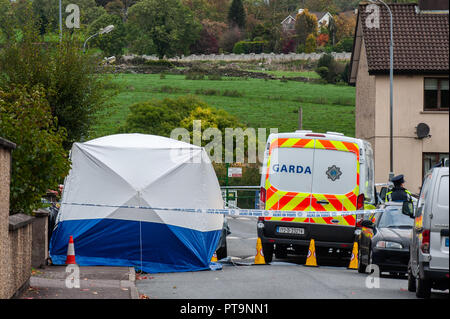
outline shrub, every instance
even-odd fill
[[[204,80],[205,76],[204,74],[200,73],[188,73],[185,75],[185,79],[188,80]]]
[[[45,89],[41,86],[30,87],[18,85],[12,85],[6,90],[0,89],[0,136],[12,141],[17,144],[17,148],[12,152],[11,172],[10,209],[12,213],[21,213],[31,214],[32,210],[40,207],[40,201],[48,189],[56,189],[70,169],[70,164],[62,144],[66,136],[65,129],[55,127],[56,120],[52,115],[50,106],[45,97]]]
[[[314,35],[312,34],[308,35],[308,36],[306,40],[305,47],[305,53],[310,53],[315,52],[316,46],[316,40]]]
[[[223,97],[224,96],[233,97],[242,97],[243,95],[243,93],[239,92],[236,90],[228,90],[228,89],[222,92]]]
[[[233,53],[238,54],[244,54],[255,53],[257,54],[265,52],[265,48],[267,47],[268,43],[267,41],[240,41],[235,44],[233,49]]]

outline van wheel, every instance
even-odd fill
[[[416,282],[411,269],[410,264],[408,264],[408,274],[407,272],[408,280],[408,291],[413,292],[417,291],[416,290]]]
[[[274,245],[272,244],[262,244],[262,248],[264,257],[265,263],[268,263],[267,264],[272,262],[274,250]]]
[[[418,298],[422,298],[426,299],[430,298],[431,292],[431,288],[430,281],[425,279],[420,278],[420,274],[418,274],[418,276],[416,279],[416,295]]]

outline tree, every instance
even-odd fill
[[[233,49],[235,44],[240,41],[243,37],[241,32],[238,27],[234,27],[225,32],[219,40],[219,46],[226,52],[232,52]]]
[[[32,5],[34,13],[39,20],[41,25],[40,26],[41,30],[45,30],[47,32],[59,32],[59,1],[39,0],[33,0]],[[66,17],[65,8],[70,4],[75,4],[79,6],[80,10],[80,20],[81,28],[84,29],[107,11],[101,6],[97,6],[95,0],[62,0],[63,26],[63,30],[67,31],[65,24],[65,15]],[[69,31],[75,31],[73,28]],[[23,15],[22,11],[21,15]]]
[[[0,80],[0,88],[6,89],[12,85],[26,85],[33,86],[41,84],[45,90],[45,95],[51,108],[52,115],[58,119],[57,127],[64,127],[67,131],[66,147],[70,148],[72,143],[87,137],[90,129],[97,117],[99,111],[105,108],[106,94],[104,86],[108,79],[99,73],[98,58],[87,54],[83,54],[81,41],[75,37],[65,35],[61,43],[57,42],[54,46],[41,46],[42,40],[35,28],[35,22],[31,19],[20,31],[22,36],[20,40],[12,39],[6,42],[0,50],[0,69],[2,73]]]
[[[313,34],[309,34],[306,40],[305,47],[305,53],[310,53],[315,52],[316,48],[316,39],[314,35]]]
[[[313,35],[317,35],[318,31],[318,24],[316,16],[310,13],[308,9],[304,9],[300,14],[297,14],[295,26],[297,40],[299,44],[306,44],[306,40],[309,34]]]
[[[334,3],[334,0],[306,0],[305,3],[305,8],[309,9],[310,11],[321,12],[329,12],[333,13],[337,11],[337,8]]]
[[[41,197],[45,195],[48,189],[56,189],[70,169],[70,165],[67,154],[62,145],[66,135],[65,130],[55,126],[56,119],[52,116],[51,109],[45,95],[46,90],[40,85],[32,86],[12,85],[5,89],[0,88],[0,136],[12,141],[17,144],[17,148],[12,152],[10,198],[10,209],[12,213],[23,213],[30,214],[35,209],[40,207]]]
[[[102,28],[109,25],[114,25],[114,30],[106,34],[100,35],[96,37],[91,40],[91,45],[97,47],[101,49],[105,55],[109,56],[113,55],[122,54],[123,51],[126,45],[126,31],[121,18],[119,15],[104,14],[92,23],[89,28],[89,34],[93,34]]]
[[[335,33],[335,41],[336,43],[340,41],[345,38],[353,38],[354,33],[356,26],[356,16],[352,15],[347,15],[342,14],[338,15],[335,15],[333,18],[335,25],[336,30]]]
[[[188,54],[190,46],[198,39],[201,26],[194,18],[192,12],[178,0],[143,0],[130,8],[128,22],[133,31],[132,33],[135,40],[141,34],[143,34],[152,41],[156,54],[161,58],[178,54]]]
[[[240,29],[244,29],[245,28],[246,20],[246,15],[242,1],[243,0],[232,0],[232,2],[228,12],[228,21],[231,26],[236,26],[240,28]]]
[[[207,28],[204,25],[199,38],[193,45],[192,44],[190,51],[194,54],[215,54],[219,52],[219,48],[217,40],[215,36],[209,32]]]

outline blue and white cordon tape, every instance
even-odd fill
[[[300,218],[323,217],[332,217],[354,215],[362,215],[379,213],[384,212],[384,209],[363,210],[351,211],[328,211],[324,212],[298,211],[265,210],[251,209],[233,209],[227,208],[223,209],[201,208],[178,208],[158,207],[123,205],[109,205],[99,204],[77,203],[70,203],[64,202],[60,205],[88,206],[91,207],[109,207],[116,208],[139,209],[143,209],[157,211],[188,212],[186,213],[197,213],[218,214],[230,216],[264,217],[289,217]]]

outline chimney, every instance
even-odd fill
[[[419,0],[418,2],[419,8],[421,11],[426,10],[449,10],[449,1],[447,0]]]

